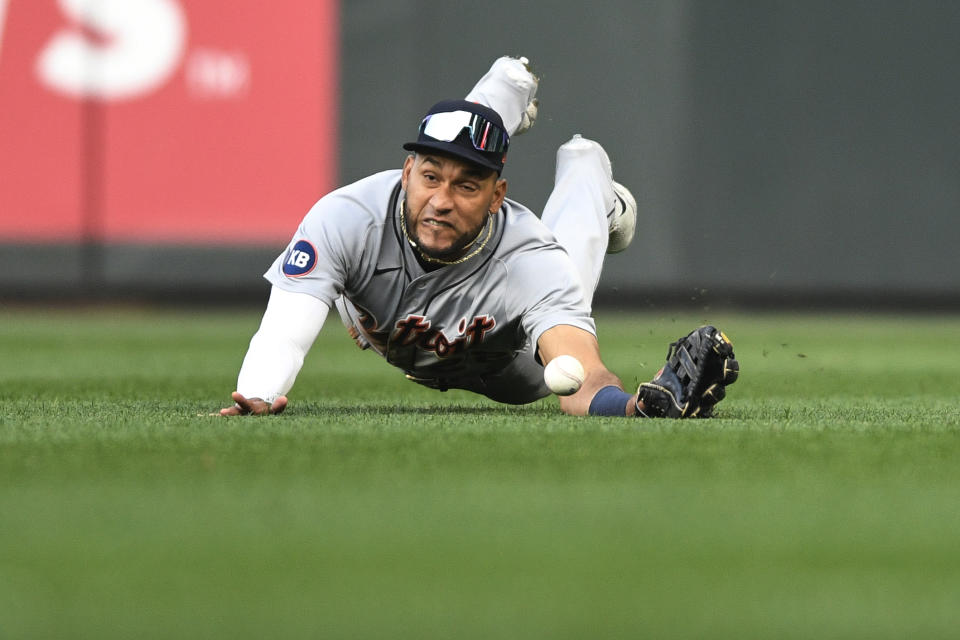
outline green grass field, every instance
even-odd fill
[[[109,310],[5,310],[0,318],[0,638],[953,638],[960,625],[960,317],[655,313],[600,312],[599,324],[605,360],[631,386],[651,376],[661,364],[668,343],[707,319],[724,329],[734,342],[743,373],[712,421],[653,421],[563,417],[552,399],[521,408],[503,407],[459,391],[442,394],[413,385],[371,353],[359,353],[334,319],[325,327],[293,391],[289,411],[280,417],[225,419],[205,415],[224,406],[260,311],[195,313],[117,308]]]

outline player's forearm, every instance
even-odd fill
[[[266,335],[258,331],[251,340],[249,348],[238,376],[237,391],[248,398],[259,398],[271,403],[278,397],[287,393],[293,385],[302,366],[305,353],[290,341],[276,336]]]
[[[309,295],[287,292],[274,287],[259,329],[252,339],[238,377],[237,391],[249,398],[259,398],[272,403],[278,396],[286,394],[293,385],[302,366],[306,354],[323,325],[329,309],[325,303]]]
[[[538,341],[539,354],[542,361],[548,363],[562,355],[574,356],[583,368],[585,375],[582,384],[577,392],[568,396],[560,396],[560,407],[565,414],[578,416],[593,415],[633,415],[634,406],[631,398],[624,392],[621,380],[605,366],[600,357],[599,345],[595,336],[586,330],[569,325],[560,324],[550,328],[541,335]],[[620,393],[615,397],[609,397],[609,391],[604,397],[602,412],[598,412],[594,400],[598,392],[607,388],[616,388]]]

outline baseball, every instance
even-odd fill
[[[572,395],[578,391],[583,383],[585,376],[583,365],[574,357],[569,355],[561,355],[550,361],[544,369],[544,380],[549,389],[555,394],[562,396]]]

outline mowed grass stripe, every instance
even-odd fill
[[[224,404],[260,313],[147,310],[25,311],[0,311],[0,636],[19,637],[738,637],[952,637],[960,621],[955,604],[960,596],[960,442],[957,416],[960,366],[945,345],[959,344],[960,319],[949,316],[816,316],[605,312],[598,318],[604,357],[629,386],[653,376],[671,340],[709,319],[733,338],[744,372],[715,420],[649,422],[561,417],[552,398],[527,407],[503,407],[462,392],[437,393],[411,384],[372,354],[359,352],[334,320],[324,329],[299,378],[288,413],[278,418],[227,420],[206,416]]]

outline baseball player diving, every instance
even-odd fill
[[[240,370],[232,406],[220,410],[221,416],[282,413],[306,353],[334,308],[359,346],[375,351],[414,382],[440,390],[465,389],[502,403],[527,404],[550,394],[544,380],[544,366],[560,355],[574,356],[584,367],[584,381],[577,392],[560,398],[561,411],[573,415],[660,417],[709,417],[740,369],[727,336],[712,326],[700,327],[670,346],[665,365],[652,380],[630,394],[602,362],[590,306],[606,254],[624,250],[634,238],[637,205],[629,190],[613,180],[609,158],[600,144],[577,135],[557,149],[555,185],[540,217],[507,196],[507,181],[501,177],[512,137],[529,129],[537,116],[537,80],[525,58],[498,58],[463,100],[445,100],[431,107],[419,125],[415,140],[402,145],[410,153],[400,169],[377,173],[325,195],[306,214],[288,246],[264,275],[273,286],[261,325],[251,340]]]

